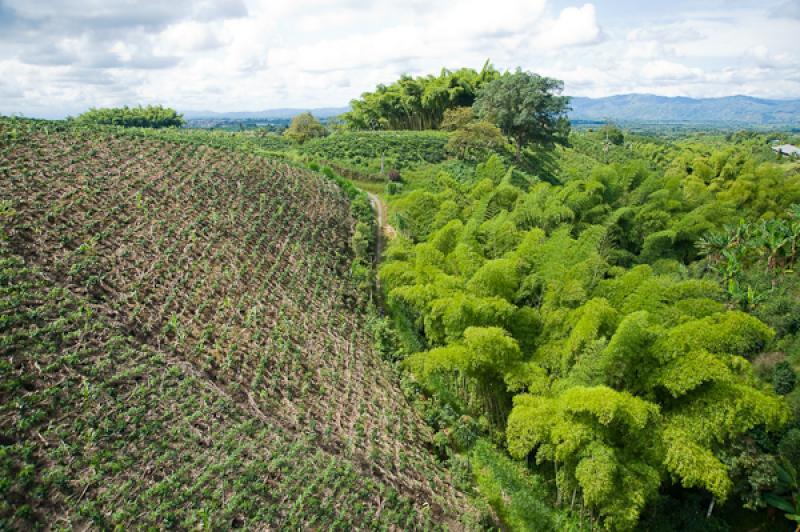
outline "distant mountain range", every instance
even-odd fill
[[[628,94],[600,98],[572,97],[570,119],[574,121],[601,121],[610,120],[623,123],[654,123],[723,124],[747,126],[782,125],[800,126],[800,99],[788,100],[777,100],[740,96],[713,98],[666,97],[647,94]],[[183,111],[184,117],[191,120],[202,119],[254,120],[287,120],[303,112],[309,111],[318,118],[330,118],[348,111],[350,107],[329,107],[312,109],[285,108],[248,112]]]
[[[618,122],[662,122],[696,124],[788,125],[800,126],[800,100],[774,100],[740,96],[698,99],[685,97],[668,97],[645,94],[628,94],[599,98],[573,97],[571,104],[570,120],[579,120],[603,121],[607,119]]]

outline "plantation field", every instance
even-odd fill
[[[274,158],[281,158],[291,147],[291,142],[282,136],[276,134],[250,131],[234,132],[215,130],[177,128],[162,129],[141,128],[137,129],[120,130],[129,134],[177,142],[199,144],[211,147],[235,150],[254,155],[259,155]]]
[[[428,163],[436,163],[446,159],[445,146],[448,138],[446,133],[435,131],[416,132],[412,131],[343,131],[324,137],[311,140],[300,147],[300,153],[325,161],[334,161],[345,168],[350,167],[354,170],[367,175],[375,175],[379,173],[382,153],[384,158],[384,168],[387,172],[391,169],[401,170]]]
[[[173,142],[140,134],[2,120],[0,126],[0,444],[0,528],[154,528],[349,529],[462,528],[474,512],[429,452],[431,432],[405,400],[390,366],[381,359],[365,326],[365,297],[349,278],[353,221],[345,193],[323,176],[253,154],[189,142]]]

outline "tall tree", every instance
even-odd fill
[[[474,107],[478,116],[495,122],[503,132],[514,140],[516,147],[516,160],[520,160],[523,147],[532,143],[545,147],[551,147],[557,144],[566,144],[569,132],[569,124],[566,113],[569,108],[569,97],[559,95],[563,90],[563,82],[518,69],[513,73],[506,73],[497,79],[487,84],[481,89],[475,102]]]
[[[305,112],[294,117],[288,129],[286,130],[285,135],[289,138],[296,141],[301,144],[312,138],[324,136],[327,132],[324,126],[309,112]]]

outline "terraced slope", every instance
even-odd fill
[[[406,402],[364,330],[360,297],[348,280],[352,221],[345,196],[326,179],[267,159],[201,146],[0,120],[0,479],[0,528],[146,526],[192,528],[431,528],[441,524],[457,528],[468,507],[429,455],[430,432]]]

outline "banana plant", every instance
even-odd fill
[[[797,258],[798,250],[798,245],[800,242],[800,204],[793,204],[788,211],[790,218],[788,225],[790,233],[789,255],[787,263],[787,272],[793,272],[794,265]]]
[[[789,461],[784,459],[782,464],[776,464],[775,467],[778,480],[777,490],[764,494],[764,501],[771,506],[784,512],[784,517],[796,523],[796,532],[800,532],[800,487],[798,487],[798,478],[796,470]]]
[[[712,268],[719,263],[722,258],[722,251],[727,248],[730,242],[728,236],[724,233],[709,233],[708,235],[701,237],[697,244],[700,254],[707,258]]]
[[[737,247],[745,245],[750,241],[750,237],[752,233],[752,225],[744,220],[742,218],[736,226],[726,226],[725,229],[729,236],[729,247]]]
[[[774,219],[762,222],[757,234],[756,243],[762,247],[763,251],[767,258],[767,271],[773,271],[777,269],[781,262],[780,257],[785,246],[790,243],[791,237],[790,228],[785,221],[778,219]]]

